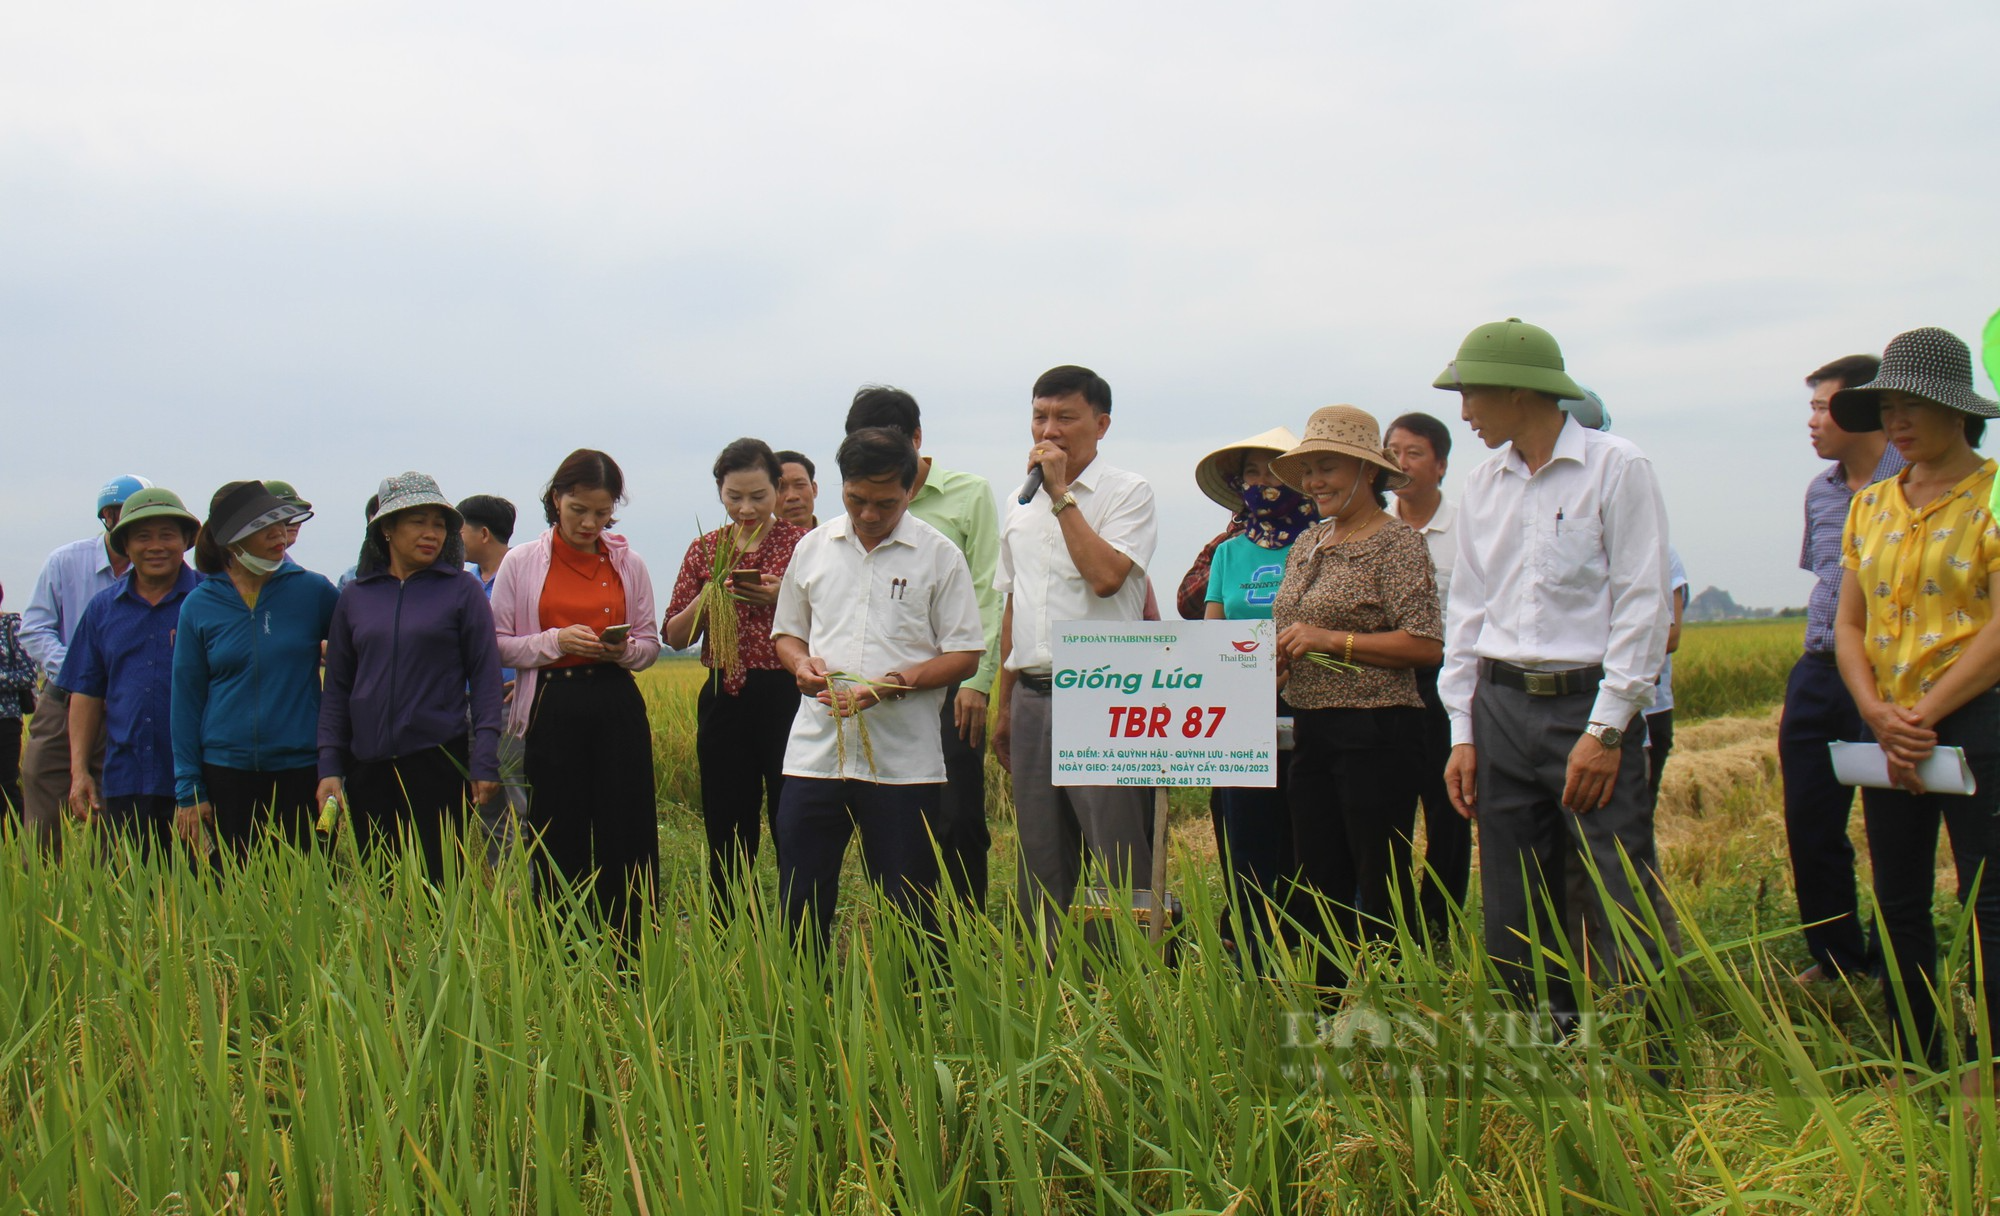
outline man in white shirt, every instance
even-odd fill
[[[846,515],[821,525],[799,542],[781,584],[772,631],[777,657],[803,693],[784,759],[785,783],[775,821],[781,897],[792,932],[813,931],[822,950],[830,946],[839,875],[847,843],[858,825],[868,876],[894,904],[928,930],[934,927],[938,866],[930,821],[938,814],[947,773],[938,728],[945,690],[975,674],[986,641],[967,562],[949,539],[907,511],[920,464],[909,437],[885,428],[862,428],[847,436],[837,455]]]
[[[1452,804],[1442,778],[1450,749],[1449,721],[1437,689],[1440,666],[1415,668],[1418,690],[1424,706],[1423,771],[1419,785],[1425,830],[1425,853],[1410,906],[1420,913],[1428,939],[1441,944],[1447,940],[1454,910],[1463,908],[1469,884],[1472,844],[1471,825]],[[1458,537],[1454,527],[1457,510],[1441,493],[1451,447],[1450,432],[1443,422],[1427,413],[1411,412],[1395,419],[1385,435],[1385,449],[1411,481],[1393,494],[1392,511],[1399,520],[1419,532],[1427,544],[1440,605],[1447,608]]]
[[[1042,472],[1041,489],[1028,503],[1012,506],[1002,526],[998,588],[1006,597],[1001,631],[1002,669],[992,717],[991,743],[998,762],[1012,773],[1018,832],[1020,908],[1053,935],[1076,890],[1086,853],[1110,882],[1142,885],[1151,873],[1150,791],[1134,787],[1053,786],[1050,700],[1053,624],[1066,620],[1142,620],[1148,591],[1147,572],[1158,539],[1154,495],[1146,480],[1099,459],[1099,444],[1112,422],[1109,384],[1089,369],[1063,365],[1043,374],[1032,389],[1030,469]]]
[[[1524,996],[1534,990],[1539,944],[1553,947],[1565,933],[1564,865],[1573,853],[1587,853],[1611,901],[1635,918],[1643,941],[1647,921],[1639,897],[1661,907],[1642,724],[1664,656],[1670,620],[1666,512],[1651,464],[1632,443],[1576,423],[1559,403],[1583,398],[1547,331],[1512,319],[1472,331],[1434,386],[1462,394],[1462,416],[1489,448],[1506,449],[1473,472],[1463,495],[1440,694],[1450,719],[1452,749],[1445,776],[1449,795],[1464,816],[1478,819],[1487,950]],[[1574,995],[1560,975],[1550,975],[1549,997],[1558,1016],[1575,1012]],[[1627,863],[1639,876],[1639,890],[1625,877]]]

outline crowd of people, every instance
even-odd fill
[[[408,837],[438,880],[475,822],[489,854],[528,841],[545,890],[578,889],[628,939],[642,932],[660,878],[651,727],[635,676],[668,648],[702,647],[696,744],[713,913],[735,916],[768,831],[786,920],[803,941],[829,943],[844,852],[857,832],[868,877],[917,923],[934,926],[942,902],[988,906],[987,748],[1010,774],[1018,827],[1017,899],[1027,932],[1054,930],[1086,876],[1144,886],[1153,865],[1149,790],[1054,784],[1050,765],[1054,624],[1157,618],[1155,486],[1110,461],[1111,386],[1091,369],[1063,365],[1033,383],[1025,466],[1040,484],[1000,512],[989,483],[925,455],[921,408],[907,391],[867,385],[854,396],[836,456],[840,508],[821,519],[814,461],[750,437],[726,445],[711,469],[727,523],[689,543],[663,610],[643,560],[612,527],[626,486],[609,454],[579,449],[560,462],[540,499],[547,530],[516,546],[514,506],[484,493],[455,502],[417,471],[386,478],[366,507],[357,563],[335,583],[287,556],[313,507],[283,481],[231,481],[197,515],[172,491],[120,476],[98,494],[100,533],[52,552],[22,616],[0,613],[0,796],[51,849],[63,813],[130,835],[140,848],[238,856],[266,832],[304,847],[343,822],[364,851]],[[1432,943],[1448,936],[1466,904],[1476,828],[1486,950],[1521,993],[1571,1017],[1577,995],[1551,967],[1553,941],[1617,979],[1673,948],[1678,927],[1662,891],[1653,820],[1672,733],[1671,664],[1688,590],[1654,469],[1542,329],[1513,319],[1475,328],[1433,382],[1492,456],[1445,499],[1454,428],[1422,411],[1389,420],[1340,404],[1214,450],[1191,480],[1228,518],[1179,583],[1173,605],[1187,618],[1272,620],[1280,658],[1271,704],[1285,758],[1275,788],[1217,790],[1211,810],[1230,895],[1224,932],[1249,970],[1264,967],[1275,941],[1387,939],[1400,908]],[[1986,958],[2000,951],[2000,885],[1979,878],[2000,840],[2000,633],[1990,628],[2000,555],[1993,464],[1974,450],[1998,405],[1975,394],[1967,346],[1943,329],[1919,329],[1810,373],[1812,443],[1830,467],[1807,487],[1801,564],[1816,580],[1780,731],[1787,831],[1810,982],[1882,976],[1907,1060],[1943,1068],[1930,864],[1943,823]],[[1861,798],[1888,965],[1860,915],[1848,825],[1854,791],[1834,774],[1828,743],[1879,742],[1890,784]],[[1967,795],[1927,790],[1917,771],[1938,747],[1961,747],[1977,787]],[[2000,976],[1982,973],[1989,1031],[2000,1040]],[[1331,950],[1318,952],[1321,984],[1345,984]]]

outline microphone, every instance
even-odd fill
[[[1021,505],[1027,505],[1042,487],[1044,480],[1044,469],[1038,464],[1030,471],[1017,496],[1017,503]]]

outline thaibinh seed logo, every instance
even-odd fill
[[[1230,639],[1228,650],[1217,652],[1219,663],[1251,669],[1261,668],[1260,649],[1270,640],[1271,624],[1267,621],[1260,621],[1253,627],[1251,636],[1247,639]]]
[[[1261,643],[1255,639],[1248,641],[1236,641],[1231,643],[1235,650],[1241,653],[1247,654],[1255,652],[1259,647]]]

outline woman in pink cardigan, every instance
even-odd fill
[[[595,871],[594,904],[608,922],[633,944],[658,884],[658,842],[651,732],[646,707],[632,674],[653,664],[661,648],[654,594],[646,567],[622,537],[608,532],[616,506],[625,500],[622,472],[611,456],[582,448],[562,461],[542,499],[551,530],[509,552],[495,577],[492,608],[502,664],[519,673],[506,731],[522,737],[529,801],[524,826],[539,845],[534,858],[546,893],[560,884],[578,885]]]

